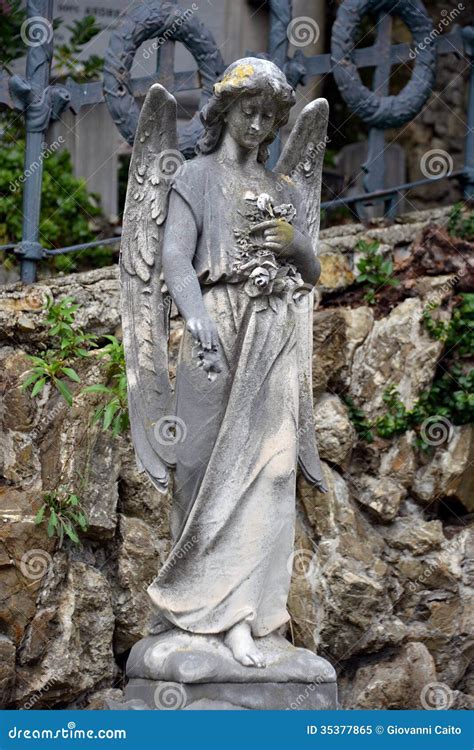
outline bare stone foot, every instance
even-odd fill
[[[224,641],[227,646],[232,652],[235,659],[243,665],[261,668],[266,666],[265,660],[256,645],[252,638],[249,624],[245,622],[239,622],[227,632]]]

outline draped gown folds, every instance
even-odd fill
[[[290,619],[286,607],[291,575],[294,538],[296,474],[301,429],[300,381],[298,376],[297,309],[284,294],[272,293],[270,281],[263,292],[236,270],[236,232],[245,222],[245,208],[249,203],[249,191],[239,191],[213,153],[185,163],[177,172],[172,185],[164,242],[179,243],[179,229],[184,221],[195,221],[198,240],[193,266],[201,285],[204,303],[218,330],[223,371],[211,382],[197,365],[194,342],[188,331],[183,334],[177,369],[175,411],[179,434],[176,445],[176,462],[171,523],[173,546],[168,559],[148,590],[164,628],[175,626],[194,633],[223,633],[240,621],[248,621],[254,636],[265,636]],[[283,188],[269,172],[261,191],[267,201],[296,207],[295,225],[304,230],[304,216],[295,191],[288,185]],[[312,482],[323,485],[315,444]]]

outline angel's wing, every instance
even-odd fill
[[[168,369],[168,348],[170,297],[162,292],[161,268],[162,262],[162,246],[170,180],[169,163],[180,158],[177,146],[176,101],[161,85],[155,84],[150,88],[141,111],[132,154],[124,214],[120,259],[123,335],[126,363],[131,431],[139,469],[146,472],[157,489],[165,493],[168,485],[168,468],[174,464],[173,442],[164,425],[165,418],[172,413],[172,392]]]
[[[317,99],[306,106],[298,117],[274,171],[289,176],[299,189],[305,210],[308,229],[316,253],[319,234],[322,173],[327,131],[329,108],[327,100]],[[299,313],[296,317],[297,323],[297,341],[300,387],[299,424],[299,462],[305,477],[322,491],[327,491],[318,454],[313,418],[312,373],[314,293],[303,296],[298,303]]]
[[[322,172],[325,149],[329,110],[327,99],[320,98],[306,105],[299,115],[289,137],[274,171],[289,176],[297,185],[300,189],[306,210],[308,227],[313,244],[316,249],[319,234]]]

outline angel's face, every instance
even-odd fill
[[[276,113],[276,105],[267,94],[241,95],[232,105],[227,112],[225,120],[229,132],[233,139],[242,147],[249,150],[257,148],[265,141],[274,128]]]

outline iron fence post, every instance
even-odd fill
[[[24,108],[26,132],[26,143],[24,163],[25,177],[23,193],[23,206],[22,239],[17,251],[21,258],[20,277],[23,283],[33,283],[37,277],[37,264],[43,255],[43,248],[39,240],[39,228],[43,166],[42,161],[43,144],[50,117],[41,117],[40,108],[48,107],[45,94],[49,83],[53,44],[52,20],[53,16],[53,0],[27,0],[27,23],[33,24],[35,18],[38,25],[39,32],[44,38],[40,44],[32,37],[32,43],[28,47],[26,63],[26,80],[30,85],[30,90],[24,93]]]
[[[467,199],[474,199],[474,26],[467,26],[462,29],[462,35],[466,54],[470,61],[470,72],[468,102],[467,122],[465,146],[465,158],[464,173],[465,175],[464,194]]]

